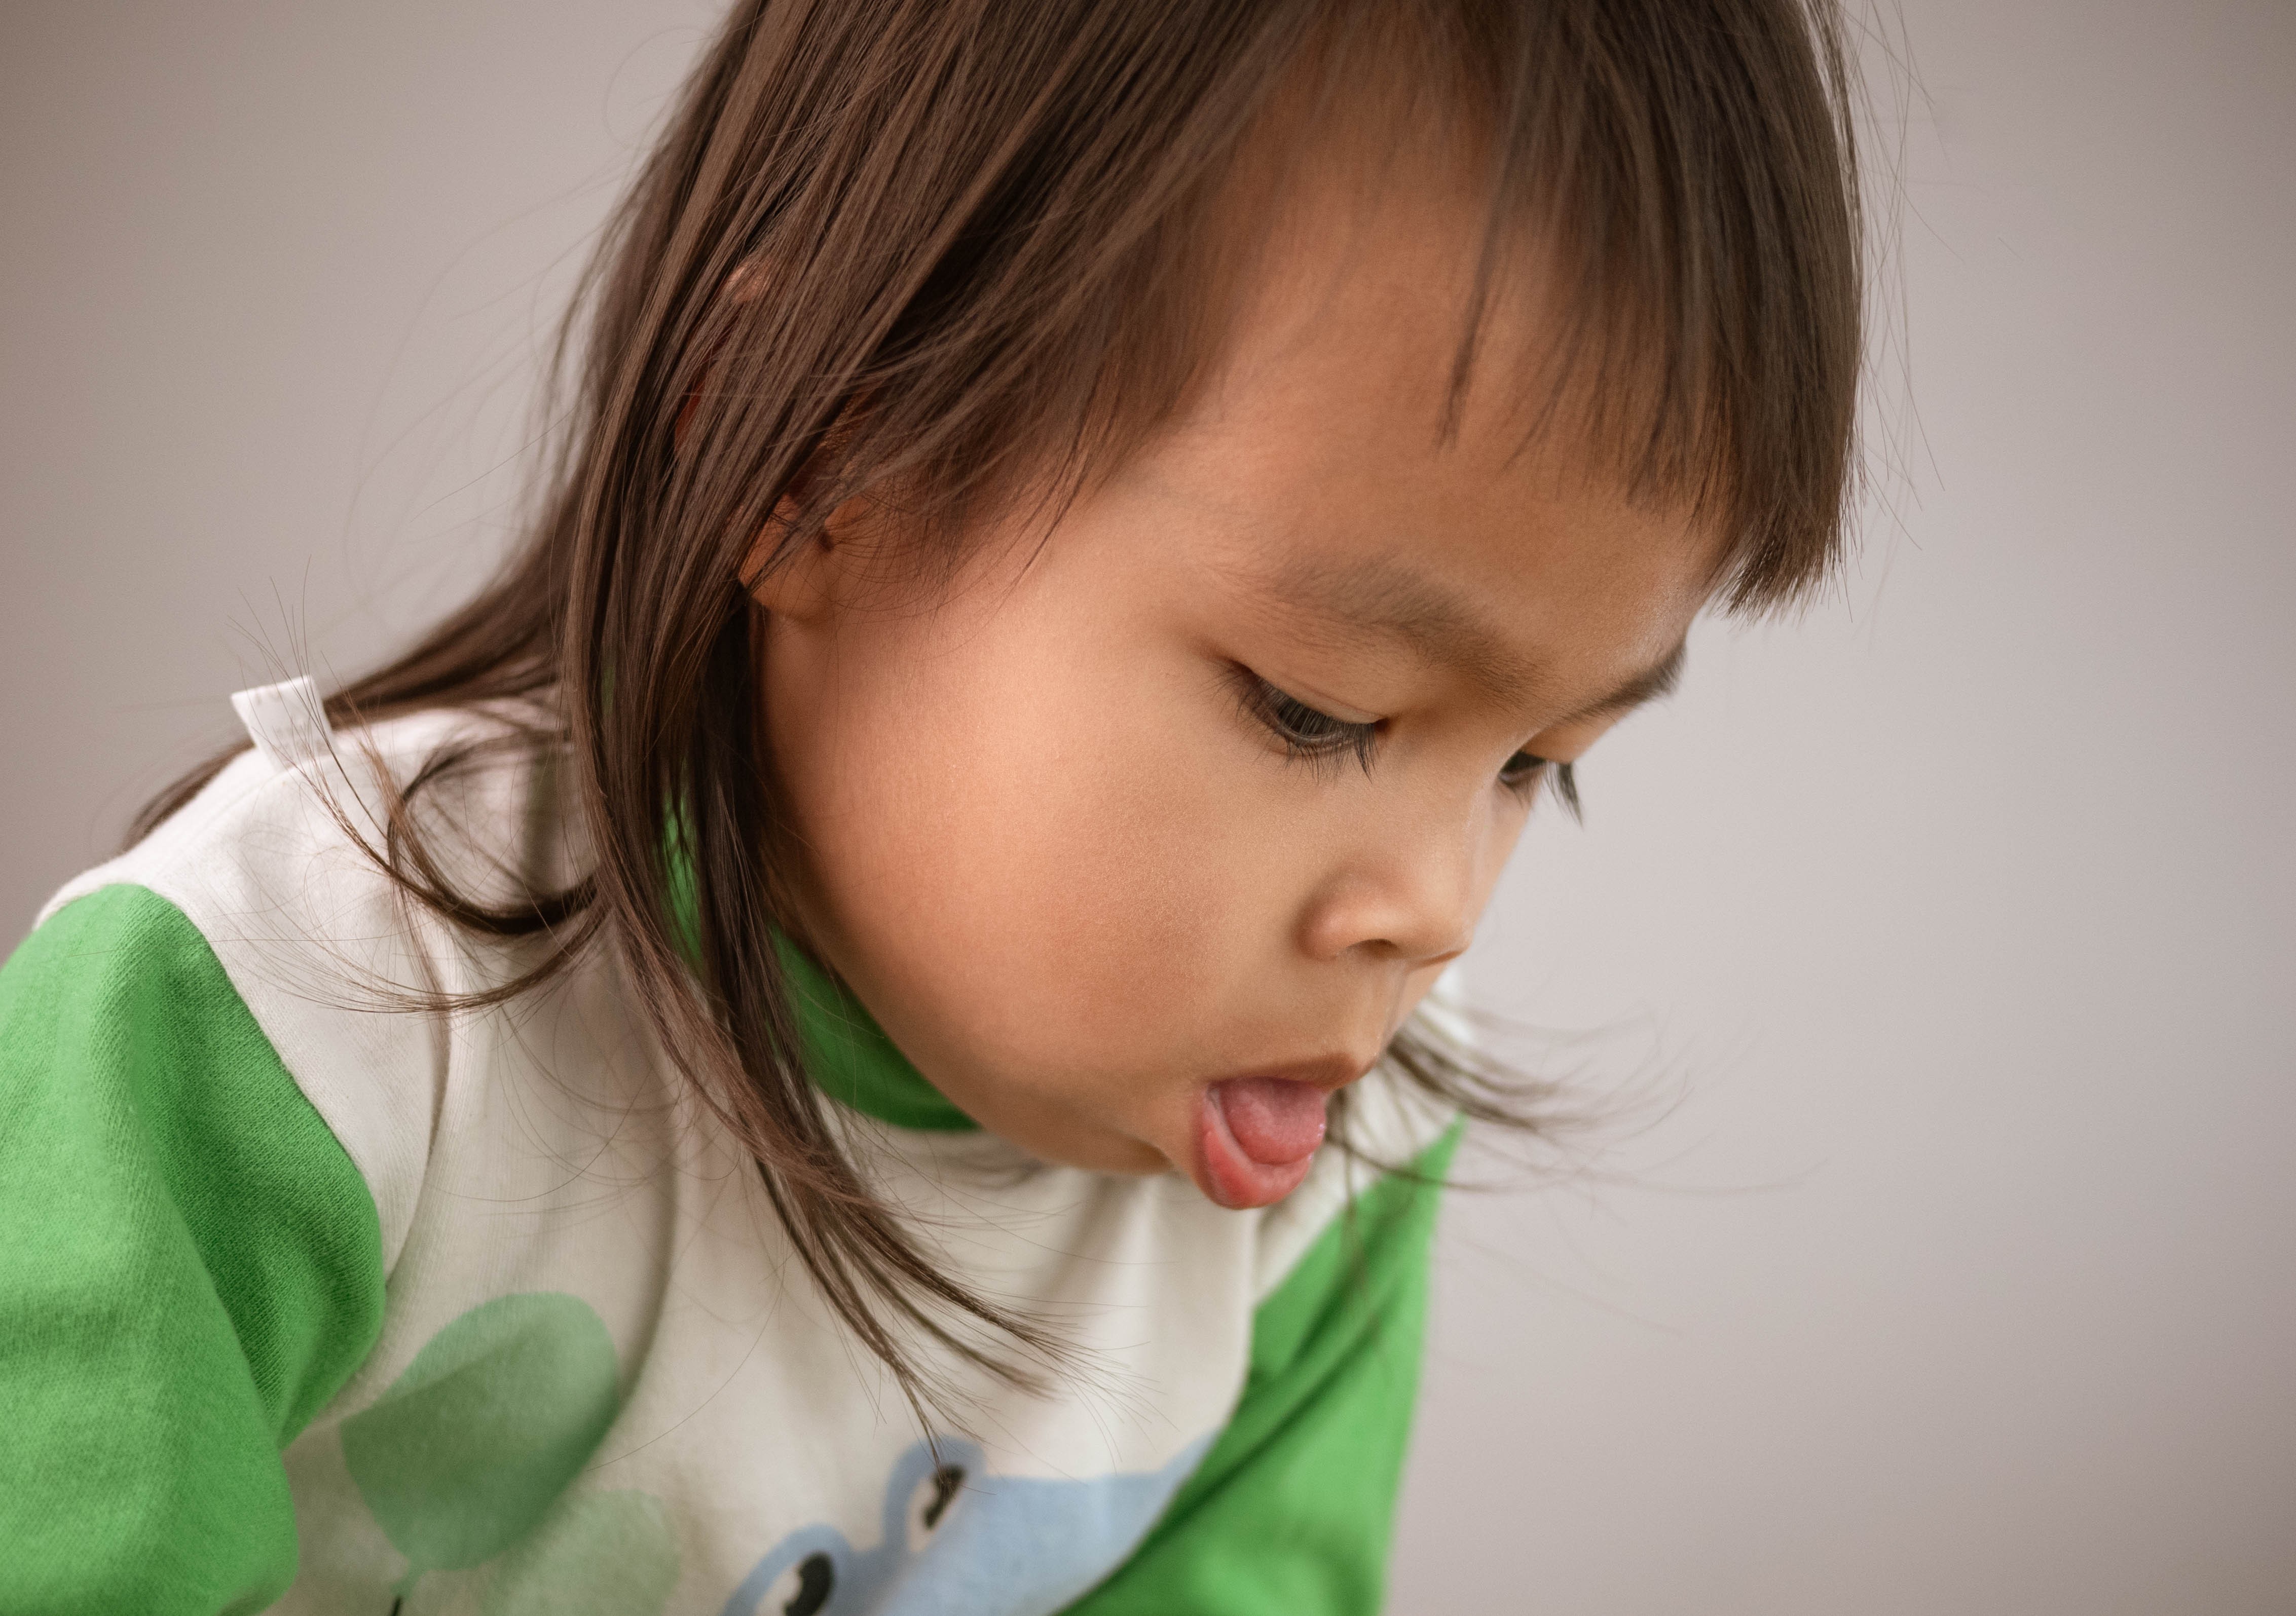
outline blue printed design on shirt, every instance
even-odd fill
[[[725,1616],[1049,1616],[1090,1590],[1129,1555],[1211,1445],[1210,1435],[1192,1444],[1160,1471],[1073,1480],[988,1474],[980,1447],[961,1438],[940,1440],[938,1456],[921,1440],[896,1462],[883,1497],[881,1540],[871,1549],[856,1549],[840,1529],[825,1524],[807,1525],[781,1540],[762,1558],[726,1604]]]

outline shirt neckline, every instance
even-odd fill
[[[848,988],[777,929],[775,939],[800,1029],[809,1075],[824,1094],[851,1109],[894,1126],[922,1131],[956,1132],[977,1131],[980,1125],[939,1091],[911,1063]]]
[[[849,988],[776,926],[772,933],[796,1020],[806,1070],[818,1088],[838,1103],[882,1122],[913,1130],[950,1133],[980,1131],[980,1125],[931,1084],[905,1056]],[[666,860],[674,938],[690,964],[699,964],[698,899],[690,857],[677,837],[672,836]]]

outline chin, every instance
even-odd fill
[[[1016,1117],[982,1114],[982,1124],[1043,1161],[1086,1170],[1135,1177],[1152,1177],[1174,1170],[1180,1164],[1160,1147],[1134,1134],[1103,1123],[1067,1117],[1056,1120],[1039,1112],[1033,1127]]]
[[[1138,1177],[1152,1177],[1175,1170],[1175,1163],[1165,1153],[1142,1141],[1119,1136],[1110,1140],[1105,1149],[1094,1150],[1068,1163],[1103,1172]]]

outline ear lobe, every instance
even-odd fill
[[[832,597],[829,585],[834,546],[827,532],[790,552],[783,553],[793,502],[785,498],[775,511],[775,519],[757,538],[740,569],[742,586],[752,599],[772,614],[799,621],[811,621],[824,614]]]

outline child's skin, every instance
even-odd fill
[[[870,587],[871,509],[840,509],[823,546],[758,586],[771,619],[762,660],[773,750],[798,826],[808,937],[935,1086],[986,1127],[1042,1158],[1107,1171],[1185,1171],[1215,1201],[1239,1207],[1278,1201],[1305,1177],[1328,1093],[1364,1074],[1442,969],[1464,949],[1528,814],[1538,775],[1517,753],[1573,761],[1636,701],[1662,688],[1716,577],[1719,543],[1681,512],[1630,501],[1587,448],[1550,432],[1528,454],[1514,367],[1543,335],[1521,299],[1498,302],[1456,438],[1438,431],[1483,217],[1476,187],[1425,164],[1410,185],[1315,184],[1294,200],[1239,303],[1222,363],[1177,418],[1066,510],[1047,537],[1021,513],[979,534],[954,587],[922,602]],[[1300,760],[1239,695],[1243,669],[1334,719],[1378,724],[1367,771],[1349,750]]]

